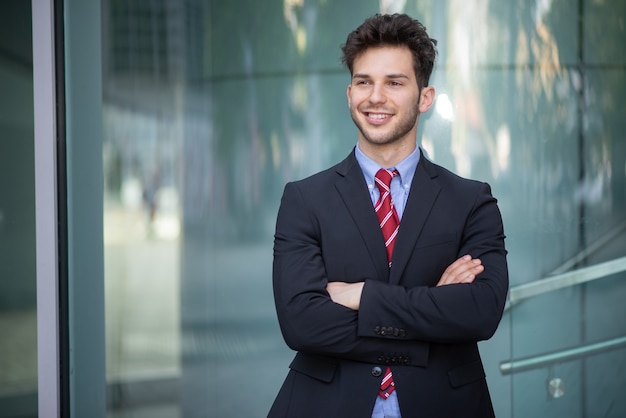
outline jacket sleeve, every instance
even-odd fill
[[[373,280],[367,280],[362,293],[358,322],[358,335],[363,337],[380,336],[381,328],[402,329],[406,338],[441,343],[458,343],[483,340],[490,338],[496,330],[502,315],[508,289],[508,274],[503,226],[500,212],[487,184],[482,183],[473,205],[467,216],[461,236],[457,258],[469,253],[474,258],[480,258],[485,269],[472,283],[447,285],[438,287],[420,286],[409,288]],[[388,339],[398,338],[392,334],[386,333],[382,337]]]
[[[297,183],[289,183],[285,188],[278,214],[274,244],[273,285],[276,308],[279,322],[284,339],[288,346],[294,350],[372,363],[380,363],[382,358],[393,358],[402,363],[414,365],[424,365],[427,359],[427,344],[419,341],[401,340],[388,340],[373,336],[358,335],[359,318],[358,313],[333,302],[326,290],[328,280],[322,254],[319,221],[311,207],[313,202],[307,202],[300,191]]]

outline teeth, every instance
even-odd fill
[[[376,114],[370,113],[369,116],[370,118],[377,119],[383,119],[387,118],[387,115],[385,114]]]

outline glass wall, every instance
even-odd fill
[[[108,413],[109,417],[265,417],[293,355],[283,343],[275,316],[271,285],[272,240],[275,217],[284,184],[330,166],[345,157],[356,143],[356,132],[347,110],[345,92],[350,77],[338,60],[347,33],[375,12],[406,12],[421,20],[439,42],[439,59],[431,82],[439,92],[435,108],[422,117],[418,141],[430,158],[461,175],[489,182],[503,212],[509,255],[512,297],[496,336],[480,344],[497,417],[588,416],[626,416],[626,401],[621,393],[626,385],[626,312],[622,301],[626,296],[626,53],[620,42],[625,36],[626,5],[620,0],[556,0],[298,1],[102,0],[103,57],[104,216]]]
[[[29,1],[10,0],[0,2],[0,329],[0,417],[37,417],[37,321],[36,298],[34,145],[32,28],[31,23],[31,7]]]

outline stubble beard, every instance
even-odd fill
[[[366,140],[369,143],[376,146],[391,144],[399,141],[405,137],[416,125],[420,113],[419,110],[419,104],[412,107],[410,112],[406,113],[403,118],[396,121],[395,125],[391,131],[387,131],[380,133],[375,132],[377,128],[372,128],[368,129],[367,122],[359,120],[358,115],[362,115],[357,108],[351,108],[350,111],[352,119],[360,132],[360,136]]]

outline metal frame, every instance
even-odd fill
[[[36,245],[37,297],[37,341],[38,375],[38,417],[43,418],[57,418],[60,413],[59,349],[58,290],[57,204],[56,115],[54,33],[54,13],[52,0],[32,0],[33,67],[34,115]]]

